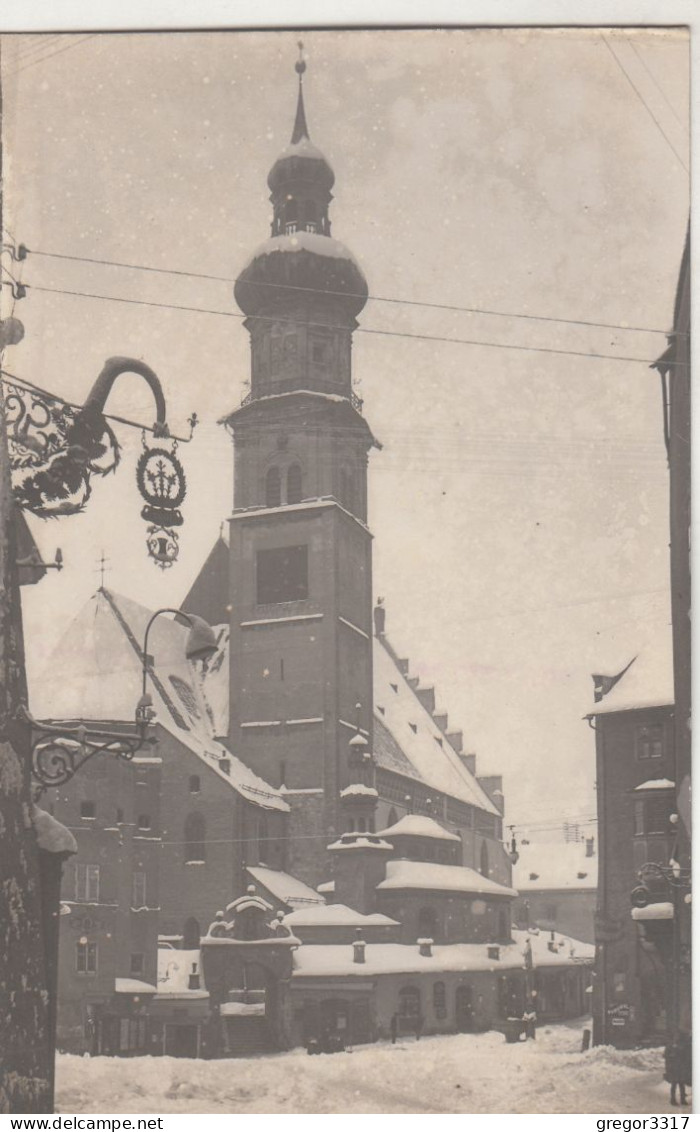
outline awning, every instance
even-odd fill
[[[151,994],[158,994],[157,987],[140,980],[128,978],[116,978],[114,990],[116,994],[128,994],[132,995]]]

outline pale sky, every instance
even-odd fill
[[[665,331],[669,325],[688,211],[688,43],[683,31],[473,30],[304,32],[309,132],[336,170],[332,234],[350,247],[366,272],[372,296],[354,339],[354,375],[368,421],[384,447],[370,458],[370,525],[375,536],[375,592],[386,598],[388,636],[437,694],[484,773],[503,773],[508,819],[525,829],[594,812],[594,737],[582,719],[592,700],[591,671],[618,668],[668,628],[667,480],[657,374],[647,367],[665,348],[664,334],[575,324],[589,322]],[[266,174],[291,132],[295,101],[295,32],[2,37],[6,224],[29,249],[233,278],[270,229]],[[98,558],[106,553],[106,586],[154,607],[182,600],[232,507],[231,442],[215,421],[239,402],[249,370],[248,342],[228,283],[29,255],[20,272],[31,288],[48,287],[226,312],[221,317],[30,290],[14,311],[25,325],[26,340],[5,352],[6,370],[81,402],[108,356],[143,357],[165,384],[172,430],[182,430],[192,409],[202,419],[192,444],[180,449],[189,482],[179,564],[163,574],[147,559],[134,472],[141,436],[117,425],[124,458],[114,477],[97,481],[83,516],[31,523],[46,558],[62,546],[66,569],[23,591],[30,676],[99,581]],[[109,411],[151,422],[153,409],[140,379],[125,377],[107,404]],[[545,317],[550,321],[431,309],[421,302]],[[631,361],[539,352],[532,347],[640,359]],[[501,348],[431,340],[431,336],[501,344]]]

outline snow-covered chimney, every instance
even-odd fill
[[[417,941],[420,955],[426,957],[432,957],[433,938],[419,938]]]
[[[353,942],[353,962],[361,964],[365,962],[365,955],[366,943],[363,939],[358,939]]]

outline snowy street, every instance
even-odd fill
[[[604,1046],[580,1053],[582,1023],[541,1027],[535,1042],[507,1045],[500,1033],[440,1036],[357,1048],[353,1052],[309,1057],[303,1049],[264,1058],[211,1061],[167,1058],[84,1058],[60,1054],[57,1069],[57,1113],[422,1113],[687,1113],[691,1110],[670,1108],[661,1049],[620,1051]]]

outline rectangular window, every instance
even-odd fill
[[[81,818],[94,819],[96,815],[96,806],[94,801],[85,800],[80,803],[80,814]]]
[[[256,560],[257,586],[257,601],[259,605],[289,602],[308,598],[308,547],[305,545],[258,551]]]
[[[133,975],[142,975],[144,972],[144,953],[132,953],[130,963],[130,973]]]
[[[142,831],[146,831],[151,829],[151,820],[150,815],[146,814],[140,814],[137,821],[138,829]]]
[[[97,943],[89,941],[79,941],[76,945],[76,972],[82,974],[97,974]]]
[[[136,769],[135,780],[137,786],[144,786],[148,785],[148,771],[145,769]]]
[[[132,907],[137,908],[141,908],[146,906],[146,873],[143,871],[137,871],[133,873],[132,882]]]
[[[670,830],[671,798],[663,795],[646,798],[646,825],[645,832],[649,834],[668,834]]]
[[[636,836],[645,834],[644,809],[645,810],[644,800],[637,798],[634,803],[634,833]]]
[[[644,760],[661,758],[663,754],[663,724],[652,724],[638,727],[636,731],[636,751],[638,760]]]
[[[95,903],[99,902],[100,867],[96,865],[76,864],[75,869],[75,900],[81,902],[90,902]]]

